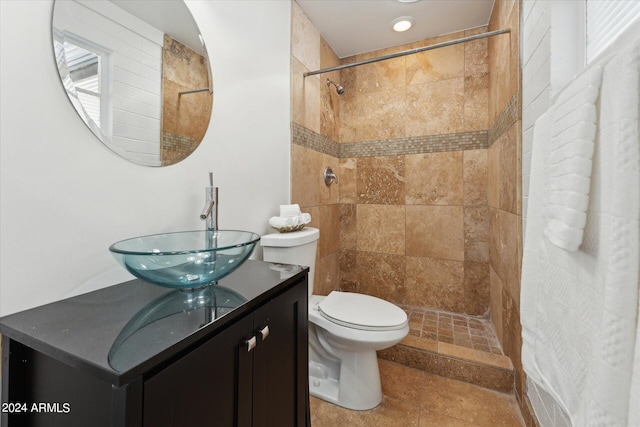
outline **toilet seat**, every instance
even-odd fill
[[[387,331],[400,329],[407,325],[407,315],[402,309],[387,301],[371,296],[362,294],[346,292],[333,291],[317,305],[319,313],[328,320],[334,323],[350,328],[371,331]]]

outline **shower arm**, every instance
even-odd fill
[[[340,70],[357,66],[381,61],[435,49],[449,46],[470,41],[472,41],[511,32],[510,27],[505,29],[497,30],[452,40],[427,46],[403,51],[392,54],[382,56],[346,64],[303,73],[303,77]]]

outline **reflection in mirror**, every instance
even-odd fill
[[[83,121],[104,144],[121,156],[135,163],[148,166],[162,166],[174,164],[184,159],[195,150],[202,140],[209,124],[213,95],[208,58],[197,26],[185,4],[179,0],[55,0],[53,19],[53,44],[59,74],[68,97]]]

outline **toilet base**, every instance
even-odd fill
[[[309,365],[309,386],[311,395],[340,406],[354,410],[367,410],[372,409],[379,405],[382,399],[382,394],[377,356],[375,350],[366,352],[346,354],[342,351],[338,378],[327,374],[328,370],[319,362],[312,360]]]

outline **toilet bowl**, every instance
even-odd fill
[[[322,399],[350,409],[361,410],[372,409],[380,403],[382,395],[376,351],[390,347],[401,341],[409,332],[407,316],[403,310],[391,303],[375,297],[356,293],[335,291],[326,296],[312,295],[319,229],[308,227],[299,231],[287,233],[276,233],[263,236],[261,240],[264,261],[285,264],[296,264],[310,267],[309,280],[309,372],[310,394]]]

